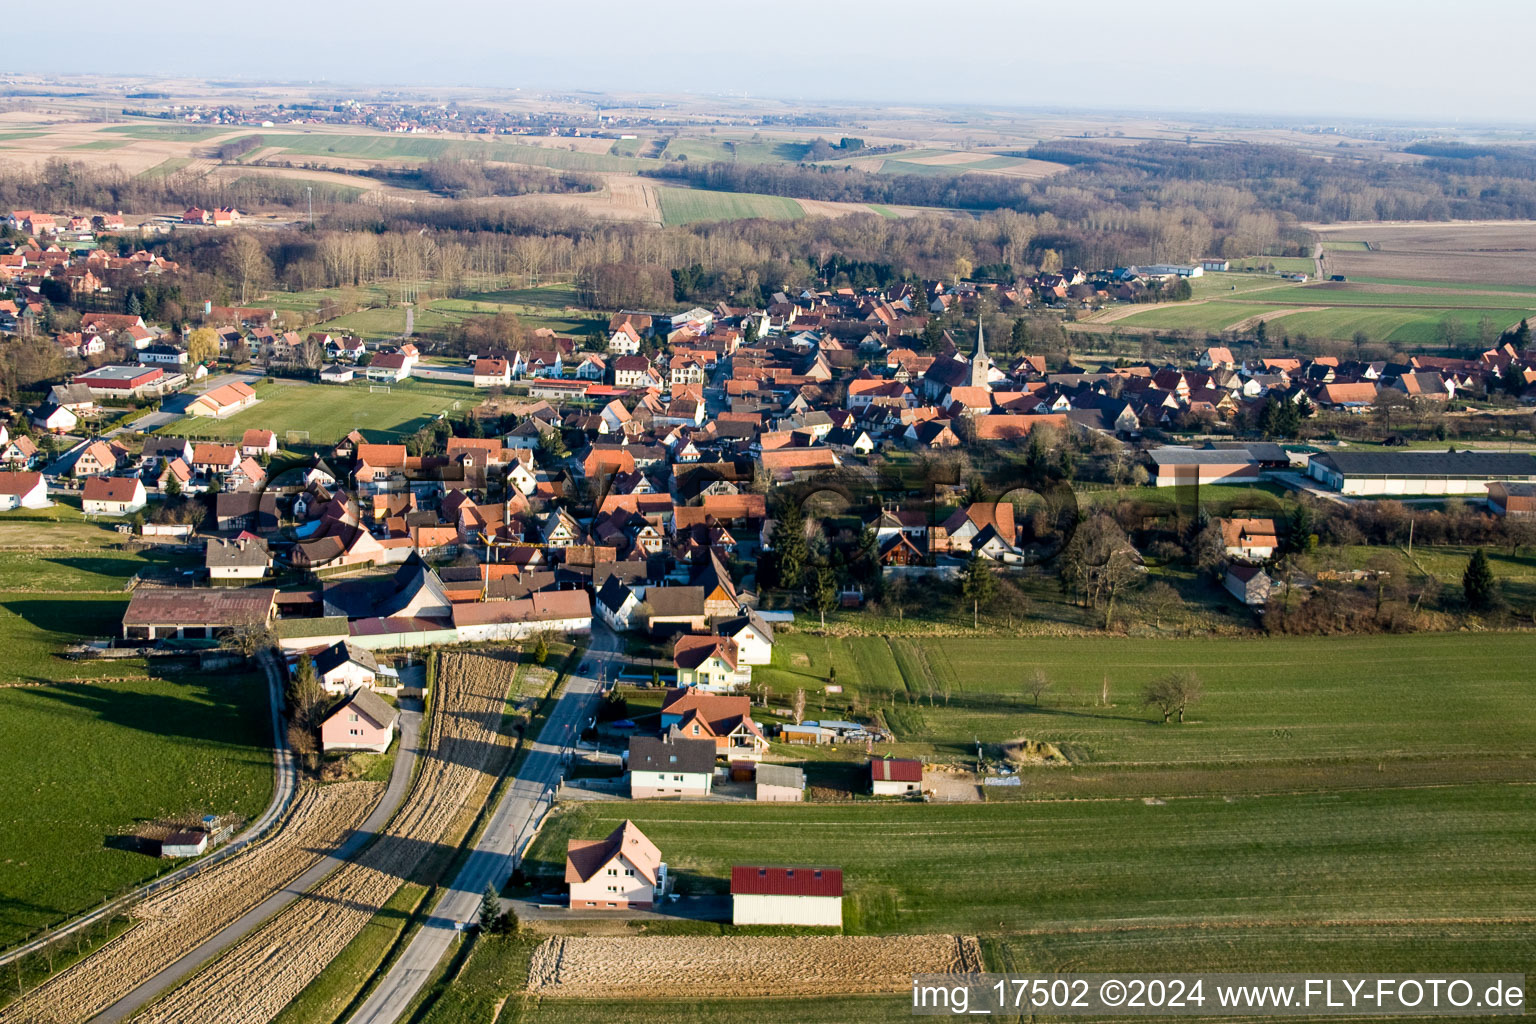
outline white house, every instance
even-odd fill
[[[732,919],[734,925],[790,925],[839,928],[843,925],[842,909],[843,878],[841,869],[816,867],[766,867],[733,865],[731,877]]]
[[[35,472],[0,472],[0,511],[7,511],[20,508],[37,509],[48,507],[51,503],[47,496],[46,484],[41,473]]]
[[[221,582],[242,584],[263,579],[273,563],[273,558],[265,543],[258,538],[244,536],[233,540],[214,538],[209,540],[205,554],[205,565],[211,582]]]
[[[473,387],[480,388],[508,387],[511,382],[511,366],[505,358],[476,358],[473,367]]]
[[[649,909],[665,889],[667,869],[658,849],[632,821],[627,820],[603,840],[569,840],[565,878],[570,890],[569,906],[573,908],[596,909]]]
[[[379,675],[379,664],[371,651],[343,642],[334,644],[313,657],[313,663],[322,688],[329,694],[348,694],[361,689],[373,689]]]
[[[611,333],[608,343],[608,350],[612,355],[635,355],[641,347],[641,339],[639,334],[630,323],[624,322]]]
[[[631,797],[635,799],[662,797],[701,797],[711,794],[717,750],[714,740],[674,738],[637,737],[630,739],[628,758]]]
[[[142,481],[137,477],[92,477],[86,480],[82,500],[82,510],[87,514],[118,515],[130,514],[143,508],[147,502],[147,496]]]
[[[743,615],[714,623],[714,632],[718,635],[735,641],[738,663],[745,666],[771,665],[774,639],[772,628],[755,610],[747,609]]]
[[[624,583],[616,576],[609,576],[597,594],[596,609],[600,617],[614,630],[622,631],[634,628],[633,616],[642,603],[641,598],[634,589]]]

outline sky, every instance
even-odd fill
[[[264,0],[260,3],[154,0],[144,4],[83,0],[65,33],[55,4],[17,4],[6,13],[11,38],[52,39],[53,45],[8,48],[3,69],[16,72],[150,74],[206,78],[707,94],[886,104],[975,104],[1001,107],[1238,112],[1457,124],[1536,121],[1527,51],[1536,23],[1533,0],[1334,0],[1293,4],[1247,0],[1101,0],[1092,4],[996,0],[950,3],[904,0],[778,0],[774,4],[680,0],[436,0],[428,4],[383,0]]]

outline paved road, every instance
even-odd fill
[[[605,665],[612,659],[611,675],[617,671],[621,646],[617,638],[596,620],[587,662],[592,674],[569,676],[559,699],[512,783],[508,785],[477,845],[450,887],[385,978],[351,1018],[349,1024],[391,1024],[400,1018],[456,939],[456,925],[468,925],[476,919],[481,896],[488,884],[503,885],[522,854],[560,776],[565,761],[584,726],[594,713]]]
[[[360,827],[341,845],[287,885],[187,954],[162,970],[92,1020],[105,1024],[124,1020],[216,957],[312,888],[358,851],[390,821],[410,787],[418,754],[421,717],[419,702],[402,701],[400,720],[401,736],[390,779],[382,798]]]
[[[229,843],[204,857],[190,862],[172,872],[119,897],[105,905],[0,956],[1,965],[91,924],[129,904],[134,903],[234,856],[272,829],[287,811],[296,792],[297,782],[297,765],[288,748],[282,715],[283,687],[278,664],[269,652],[263,652],[258,658],[266,674],[269,690],[269,702],[274,741],[274,784],[272,798],[260,817],[231,839]]]

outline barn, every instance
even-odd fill
[[[839,928],[842,924],[843,877],[841,869],[822,867],[790,867],[734,866],[731,875],[732,919],[733,925],[792,925]]]

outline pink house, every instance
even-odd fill
[[[370,689],[359,689],[344,703],[325,719],[321,726],[322,750],[327,753],[335,751],[370,751],[383,753],[393,741],[398,715],[397,711]]]
[[[649,909],[664,889],[667,870],[658,849],[632,821],[627,820],[604,840],[569,840],[565,880],[570,885],[570,908]]]

